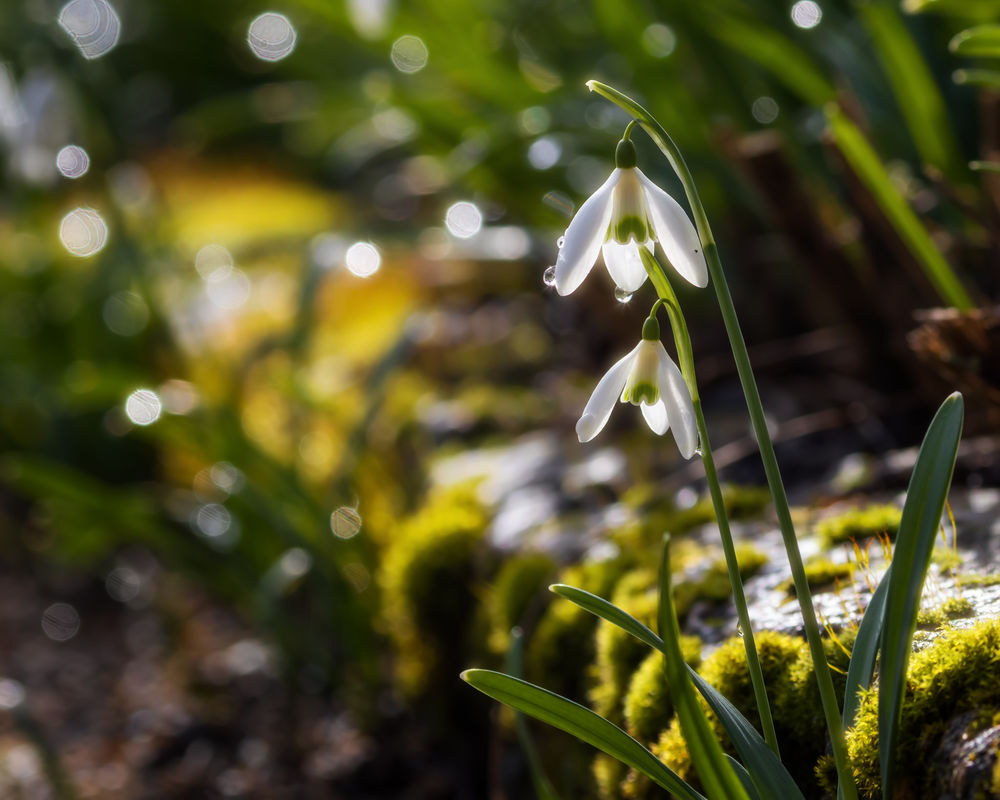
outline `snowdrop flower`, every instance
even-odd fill
[[[643,415],[650,428],[659,436],[671,429],[681,455],[687,459],[694,455],[698,442],[694,412],[690,393],[679,369],[667,353],[660,339],[659,325],[654,317],[648,317],[643,327],[642,340],[633,350],[613,365],[597,384],[576,426],[576,432],[581,443],[590,441],[605,427],[617,400],[640,406]]]
[[[648,179],[636,166],[635,145],[628,139],[631,122],[616,150],[616,168],[606,182],[581,206],[568,227],[555,267],[555,286],[560,295],[570,294],[581,284],[596,262],[598,251],[603,251],[604,261],[614,281],[623,292],[633,293],[648,277],[637,248],[644,245],[652,254],[655,242],[659,242],[669,262],[684,279],[698,287],[706,287],[708,280],[707,267],[696,229],[681,206],[672,198]]]

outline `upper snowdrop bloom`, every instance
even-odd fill
[[[599,250],[603,251],[604,261],[614,281],[623,292],[632,293],[642,285],[647,276],[638,248],[645,245],[652,254],[655,242],[659,242],[669,262],[685,280],[698,287],[706,287],[708,280],[707,267],[695,227],[679,204],[653,183],[637,168],[634,143],[623,137],[616,151],[616,168],[606,182],[581,206],[568,227],[555,267],[555,286],[560,295],[570,294],[581,284],[595,263]]]
[[[679,369],[667,353],[659,338],[659,326],[655,318],[649,317],[643,327],[643,338],[635,348],[611,367],[598,383],[576,425],[576,431],[580,442],[590,442],[605,426],[617,400],[640,406],[642,413],[650,428],[660,436],[670,428],[683,458],[691,458],[697,448],[698,438],[692,401],[688,388]]]

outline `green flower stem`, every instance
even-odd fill
[[[690,334],[675,294],[659,262],[645,248],[639,247],[643,262],[660,299],[654,306],[652,314],[661,303],[669,315],[681,369],[690,392],[700,439],[700,452],[722,542],[728,573],[746,653],[749,672],[765,740],[776,755],[780,754],[771,711],[755,641],[724,499],[715,464],[697,384]]]
[[[840,713],[830,669],[825,656],[822,640],[783,484],[746,347],[707,216],[691,174],[677,146],[653,116],[635,101],[610,86],[590,80],[587,86],[616,104],[639,121],[667,159],[683,185],[697,228],[736,364],[778,519],[803,619],[806,636],[811,654],[842,793],[845,800],[857,800],[857,790],[847,753]]]

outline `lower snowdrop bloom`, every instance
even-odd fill
[[[596,262],[598,251],[602,251],[606,267],[620,290],[629,293],[636,291],[646,279],[647,275],[638,248],[643,245],[652,253],[656,242],[660,243],[668,261],[685,280],[698,287],[706,287],[708,280],[707,267],[697,232],[683,208],[672,198],[648,179],[636,166],[635,146],[628,138],[620,140],[616,153],[616,168],[606,182],[581,206],[568,227],[555,267],[555,286],[560,295],[570,294],[582,283]]]
[[[617,400],[640,406],[643,415],[650,428],[659,436],[671,429],[681,455],[690,459],[695,452],[698,442],[694,411],[690,393],[679,369],[667,353],[659,338],[659,326],[654,318],[648,318],[643,328],[643,338],[635,348],[612,366],[599,381],[575,427],[580,442],[589,442],[605,427]]]

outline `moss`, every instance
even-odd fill
[[[850,580],[854,566],[849,562],[836,563],[824,558],[820,558],[805,564],[805,573],[808,584],[811,590],[826,589],[840,582]],[[789,578],[778,586],[791,597],[797,596],[793,580]]]
[[[953,549],[942,546],[935,546],[932,552],[931,562],[936,565],[943,571],[951,571],[956,569],[964,563],[961,555]]]
[[[933,785],[933,755],[951,720],[964,712],[1000,706],[1000,621],[988,620],[969,629],[948,631],[928,648],[913,654],[910,664],[900,726],[896,766],[912,785]],[[863,694],[854,727],[848,733],[848,748],[862,798],[878,798],[881,792],[878,753],[878,720],[877,691],[871,690]]]
[[[664,530],[676,535],[683,533],[699,526],[716,521],[714,509],[710,497],[702,498],[688,508],[678,508],[672,500],[663,499],[657,487],[641,486],[630,490],[624,501],[641,511],[644,540],[649,546],[657,546]],[[725,486],[723,490],[723,497],[729,519],[734,520],[751,518],[760,515],[770,502],[770,493],[765,487]]]
[[[720,556],[713,559],[702,571],[698,572],[696,566],[689,561],[686,572],[692,576],[679,579],[673,583],[675,606],[679,617],[682,621],[696,600],[705,600],[718,603],[726,601],[733,595],[725,558]],[[755,546],[749,543],[740,543],[735,546],[741,579],[745,580],[757,572],[768,560],[767,556]],[[699,556],[704,560],[704,548]]]
[[[620,787],[628,772],[628,767],[619,760],[599,751],[594,758],[591,769],[597,789],[598,800],[619,800],[621,793]]]
[[[625,728],[633,737],[646,744],[654,742],[662,730],[668,726],[673,713],[673,709],[662,656],[659,652],[654,651],[649,653],[631,677],[623,704]],[[693,636],[682,636],[680,643],[685,660],[693,667],[699,666],[701,654],[701,640]]]
[[[591,706],[599,714],[616,723],[621,722],[623,700],[632,675],[649,651],[648,646],[617,626],[602,619],[598,624],[596,634],[596,655],[592,671],[594,680],[589,695]],[[614,604],[648,626],[655,628],[658,600],[657,576],[654,571],[646,569],[635,569],[625,574],[616,587],[611,599]]]
[[[895,537],[901,517],[901,510],[892,505],[871,505],[850,510],[839,515],[823,520],[817,524],[816,531],[823,547],[827,549],[850,540],[860,540],[886,534],[891,539]]]
[[[988,587],[1000,584],[1000,573],[994,574],[976,574],[960,575],[957,580],[959,585],[963,587]]]
[[[383,626],[393,640],[398,656],[396,668],[401,687],[409,694],[419,693],[425,686],[429,675],[442,664],[459,661],[475,605],[475,577],[482,535],[487,523],[486,513],[476,497],[474,486],[467,484],[433,495],[421,509],[399,526],[397,535],[386,549],[381,577],[383,605]]]
[[[975,610],[971,602],[964,598],[956,597],[948,599],[936,608],[928,610],[922,610],[918,613],[917,622],[918,626],[929,628],[936,628],[946,625],[949,621],[974,616]]]
[[[597,618],[564,598],[553,598],[527,642],[526,655],[526,673],[529,680],[567,697],[579,699],[583,696],[587,665],[594,661],[594,632],[597,626]],[[557,582],[568,584],[604,597],[608,595],[625,568],[622,558],[596,562],[590,562],[565,568],[557,577]]]
[[[761,630],[755,637],[783,760],[801,787],[814,786],[813,768],[826,750],[826,731],[810,653],[806,643],[799,638]],[[736,638],[728,641],[706,659],[699,672],[725,696],[760,730],[759,717],[746,664],[745,648],[742,639]],[[697,780],[676,717],[652,748],[671,769],[697,786]],[[844,673],[848,662],[852,636],[842,636],[840,645],[829,639],[824,641],[826,656],[834,669],[835,689],[840,697],[843,692]],[[645,783],[637,776],[631,776],[626,783],[635,798],[644,797]],[[709,712],[709,718],[715,732],[732,756],[732,751],[720,722]],[[807,797],[817,793],[806,790]]]
[[[803,640],[796,658],[789,667],[785,681],[778,683],[771,692],[771,701],[783,761],[798,784],[805,787],[816,785],[815,768],[826,751],[828,741],[825,720],[811,652]],[[823,643],[826,660],[830,666],[838,708],[842,708],[845,684],[855,632],[844,632],[838,634],[838,640],[824,638]]]
[[[760,729],[760,720],[748,672],[744,641],[740,636],[727,641],[705,659],[700,670],[701,675],[737,707],[756,728]],[[780,693],[789,680],[789,671],[799,657],[804,644],[800,639],[775,632],[761,631],[754,634],[765,684],[768,688],[772,712],[775,708],[774,694]],[[670,768],[697,787],[698,783],[677,719],[668,726],[652,749]],[[702,702],[716,735],[730,754],[734,754],[721,724]],[[630,776],[630,789],[635,797],[642,797],[644,781],[637,776]],[[781,722],[775,713],[776,726]]]
[[[529,553],[511,558],[503,564],[488,591],[486,602],[490,625],[489,644],[491,651],[499,653],[505,652],[509,645],[509,632],[516,625],[524,625],[528,614],[534,605],[540,611],[546,595],[545,590],[555,572],[555,565],[551,558],[542,553]]]

